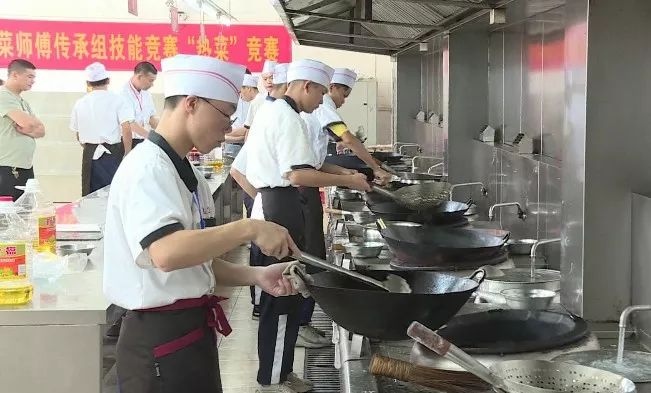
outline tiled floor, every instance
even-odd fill
[[[222,383],[225,393],[245,393],[254,392],[258,386],[256,379],[258,365],[257,354],[257,322],[251,319],[252,308],[249,288],[222,288],[217,293],[230,299],[222,304],[233,330],[232,334],[227,337],[219,339],[218,346]],[[113,360],[114,348],[112,344],[106,344],[105,349],[105,367],[110,369],[105,377],[103,393],[117,393],[115,369]],[[248,263],[249,250],[245,247],[241,247],[224,256],[224,259],[239,264]],[[294,370],[299,376],[303,376],[305,353],[304,348],[297,348],[295,354]]]

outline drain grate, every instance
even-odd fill
[[[334,362],[335,350],[333,345],[325,348],[313,349],[307,348],[305,355],[305,377],[314,383],[313,393],[341,393],[339,369],[334,368]],[[332,331],[332,320],[317,306],[313,315],[312,321],[312,325],[317,328],[326,332],[327,337],[331,339]]]

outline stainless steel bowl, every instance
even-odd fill
[[[516,255],[530,255],[532,247],[536,243],[537,239],[510,239],[507,243],[507,248],[510,253]]]
[[[346,222],[346,227],[348,234],[350,240],[353,241],[353,239],[363,239],[364,235],[365,228],[363,225],[355,223],[349,222],[347,224]]]
[[[347,253],[351,254],[352,258],[377,258],[380,254],[385,243],[377,242],[364,242],[360,243],[348,242],[343,245]]]
[[[376,216],[370,211],[366,211],[352,212],[352,216],[355,223],[362,224],[366,224],[374,222],[376,220]]]
[[[197,168],[203,175],[206,179],[211,179],[214,173],[214,167],[210,166],[198,166]]]
[[[540,289],[506,289],[501,292],[508,306],[513,309],[542,310],[548,310],[552,302],[556,295],[555,291]]]
[[[365,242],[379,242],[384,243],[384,240],[379,230],[375,229],[365,228],[363,234],[364,243]]]
[[[57,254],[61,256],[65,256],[75,254],[83,254],[90,255],[93,250],[94,250],[95,246],[91,244],[63,244],[57,246]]]

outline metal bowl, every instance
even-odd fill
[[[347,253],[351,254],[352,258],[377,258],[380,254],[385,243],[377,242],[364,242],[360,243],[348,242],[343,245]]]
[[[355,223],[348,222],[347,224],[346,222],[346,229],[348,233],[349,239],[362,239],[364,236],[365,227],[363,225]]]
[[[367,224],[375,221],[376,220],[376,216],[370,211],[361,211],[357,212],[352,212],[352,216],[355,223],[362,224]]]
[[[365,228],[363,235],[364,242],[377,242],[384,243],[383,237],[378,229],[375,229]]]
[[[57,246],[57,254],[61,256],[65,256],[75,254],[84,254],[88,256],[94,250],[95,246],[91,244],[65,244]]]
[[[506,289],[501,292],[502,296],[505,298],[507,306],[513,309],[542,310],[547,310],[551,304],[556,295],[555,291],[540,289]]]
[[[210,179],[213,175],[214,171],[214,167],[213,166],[209,166],[201,165],[203,166],[198,166],[197,169],[203,174],[206,179]]]
[[[510,239],[507,243],[507,248],[510,254],[519,255],[530,255],[532,247],[538,241],[535,239]]]

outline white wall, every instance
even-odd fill
[[[68,127],[68,118],[74,101],[86,92],[83,71],[38,70],[34,90],[24,95],[46,125],[47,137],[38,141],[35,159],[35,171],[51,198],[57,201],[71,201],[80,196],[80,172],[81,150]],[[169,16],[164,0],[139,0],[139,17],[127,13],[127,0],[0,0],[0,18],[15,19],[128,22],[169,22]],[[378,143],[388,143],[391,133],[392,65],[388,57],[304,46],[293,44],[293,59],[312,58],[320,60],[334,67],[347,67],[355,69],[361,77],[377,79],[377,127]],[[218,0],[214,1],[237,19],[235,23],[252,24],[281,24],[280,19],[268,0],[231,0]],[[128,80],[130,72],[111,72],[111,87],[116,90]],[[188,10],[188,18],[185,23],[198,23],[198,14],[183,4],[183,0],[177,0],[180,10]],[[160,107],[163,83],[157,82],[151,90]],[[216,20],[207,16],[205,21],[213,24]],[[4,78],[6,70],[0,68],[0,77]],[[56,99],[51,95],[58,92]]]

